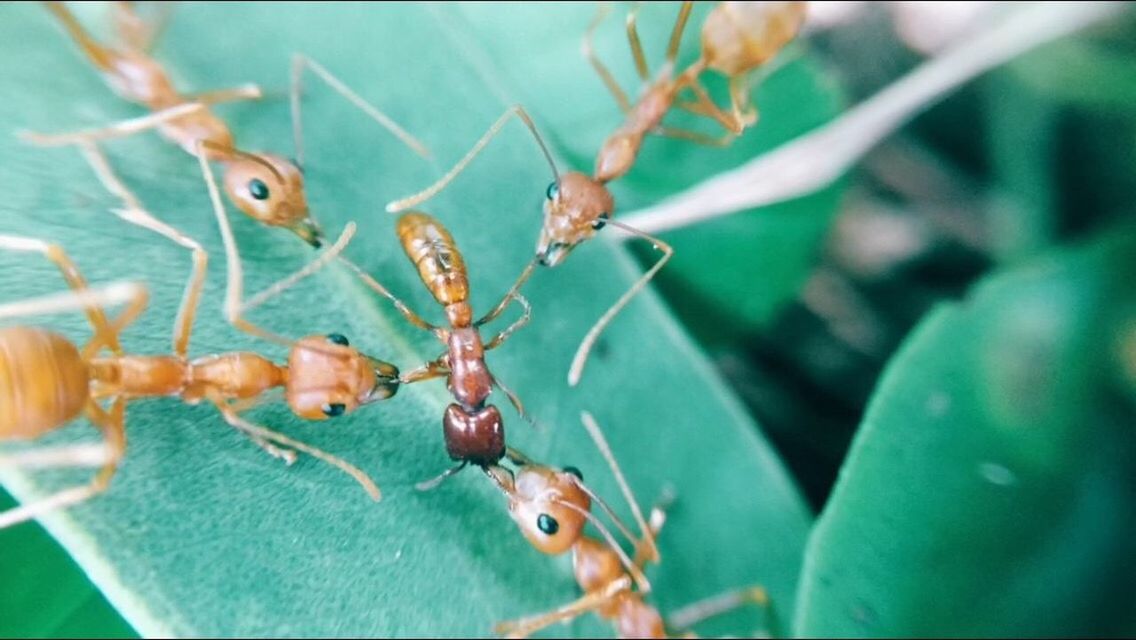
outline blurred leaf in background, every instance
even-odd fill
[[[1129,228],[1074,249],[1061,250],[986,279],[963,303],[944,305],[922,322],[887,368],[831,498],[809,541],[795,630],[806,637],[845,636],[1128,636],[1136,631],[1136,453],[1136,405],[1131,394],[1131,341],[1136,329],[1136,291],[1132,278],[1136,257],[1136,229]]]

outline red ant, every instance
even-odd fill
[[[199,297],[188,292],[200,290],[200,281],[188,285],[174,330],[173,355],[132,355],[124,353],[117,336],[144,310],[148,298],[145,287],[132,284],[92,293],[74,263],[60,247],[31,237],[0,235],[0,249],[40,253],[56,265],[75,294],[70,300],[50,297],[0,307],[0,317],[23,316],[82,306],[95,334],[80,350],[66,337],[41,327],[19,326],[0,329],[0,370],[8,372],[0,378],[0,440],[33,439],[61,427],[83,414],[102,432],[106,449],[93,453],[88,446],[46,452],[28,452],[7,457],[7,462],[22,466],[101,466],[100,471],[89,484],[71,488],[0,514],[0,528],[24,521],[50,510],[75,504],[106,490],[125,452],[125,405],[137,398],[174,396],[191,405],[207,401],[217,408],[227,423],[248,436],[265,451],[291,464],[298,450],[336,466],[356,479],[376,501],[380,490],[364,472],[337,457],[246,420],[240,414],[256,405],[268,390],[282,386],[291,412],[304,419],[323,420],[393,396],[399,388],[398,368],[360,353],[340,334],[308,336],[292,343],[287,365],[279,365],[253,352],[231,352],[190,359],[185,355]],[[336,244],[320,259],[326,262],[343,250],[355,229],[350,224]],[[116,319],[108,320],[102,306],[125,302],[129,305]],[[293,279],[321,266],[315,262]],[[109,409],[99,403],[110,400]]]
[[[61,1],[45,2],[116,95],[150,109],[151,114],[92,130],[50,135],[25,132],[22,137],[36,144],[47,146],[88,142],[128,135],[151,128],[192,155],[221,163],[226,168],[222,181],[227,196],[243,213],[266,225],[287,228],[312,246],[320,247],[323,235],[319,226],[311,216],[305,192],[302,166],[303,154],[300,97],[303,71],[305,67],[424,158],[430,155],[426,148],[387,116],[361,98],[317,62],[298,53],[293,57],[291,99],[295,160],[268,153],[240,151],[228,126],[210,110],[208,106],[227,101],[261,98],[261,89],[253,85],[186,95],[176,90],[163,67],[148,54],[161,28],[147,26],[126,2],[112,3],[120,44],[117,49],[96,42]]]
[[[673,254],[672,248],[660,239],[613,219],[614,199],[606,184],[625,174],[633,166],[645,137],[650,134],[681,138],[705,144],[724,145],[757,120],[745,78],[750,71],[768,61],[795,36],[805,17],[804,3],[722,2],[707,17],[702,28],[702,49],[700,57],[680,74],[674,75],[675,58],[693,3],[684,1],[671,35],[664,64],[655,80],[651,80],[636,28],[637,5],[627,16],[627,34],[643,86],[639,99],[632,105],[604,65],[593,55],[591,35],[608,11],[603,6],[584,35],[584,53],[615,98],[627,119],[603,144],[597,156],[592,177],[576,171],[561,174],[530,116],[518,104],[509,108],[455,166],[437,182],[414,195],[391,202],[386,207],[389,212],[398,212],[425,202],[439,193],[484,149],[511,117],[516,116],[526,125],[549,164],[554,180],[545,192],[544,221],[534,257],[515,286],[518,291],[538,264],[551,267],[560,264],[575,247],[609,224],[649,241],[664,254],[599,318],[580,343],[567,376],[572,387],[578,383],[592,346],[617,313],[651,280]],[[728,131],[725,137],[716,140],[694,132],[663,126],[663,117],[675,106],[714,120]],[[716,106],[699,82],[705,69],[712,69],[729,77],[731,102],[729,113]],[[679,100],[680,93],[688,88],[697,96],[693,102]]]
[[[425,213],[411,212],[400,216],[397,225],[397,233],[405,253],[436,301],[444,308],[449,328],[440,327],[425,321],[372,277],[350,261],[342,259],[370,288],[392,301],[399,312],[413,325],[433,333],[448,348],[441,356],[398,378],[402,384],[407,384],[444,376],[456,402],[447,407],[443,417],[444,439],[448,456],[459,463],[432,480],[418,484],[419,490],[428,490],[471,463],[485,468],[498,462],[506,453],[504,425],[499,410],[486,402],[494,386],[504,392],[520,416],[529,420],[518,397],[490,372],[484,360],[484,353],[500,346],[530,319],[531,308],[526,298],[511,290],[488,314],[474,321],[469,298],[469,283],[465,262],[451,234],[439,221]],[[522,317],[484,343],[478,329],[497,318],[515,298],[524,308]]]
[[[622,523],[611,508],[584,484],[581,472],[573,467],[557,469],[531,462],[511,449],[509,459],[519,466],[516,474],[500,466],[488,467],[486,471],[509,500],[509,514],[530,543],[543,554],[558,555],[572,550],[574,578],[584,595],[575,601],[547,613],[496,625],[496,632],[507,637],[524,637],[558,621],[566,621],[590,611],[614,622],[619,638],[666,638],[669,630],[690,628],[702,620],[750,603],[767,606],[768,599],[764,589],[755,587],[730,592],[689,605],[666,622],[657,609],[644,600],[651,587],[641,572],[648,562],[659,563],[660,555],[655,542],[665,521],[665,509],[672,497],[668,494],[652,509],[649,519],[644,519],[633,494],[598,425],[589,413],[583,411],[581,418],[593,441],[604,457],[630,507],[642,535],[636,537]],[[593,500],[609,515],[623,535],[634,542],[634,556],[629,558],[605,527],[589,512]],[[604,542],[584,535],[585,522],[592,522],[604,537]]]

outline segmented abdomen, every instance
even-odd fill
[[[0,330],[0,439],[28,439],[37,437],[72,420],[81,413],[89,395],[89,383],[88,370],[77,349],[68,339],[49,331],[32,327],[12,327]]]
[[[467,301],[469,293],[468,281],[464,260],[448,230],[439,222],[427,214],[419,212],[410,212],[401,216],[397,225],[397,232],[406,255],[416,267],[423,282],[440,304],[447,305]]]

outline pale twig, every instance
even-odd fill
[[[1041,3],[1009,13],[1000,23],[958,43],[948,51],[932,59],[835,120],[737,168],[715,176],[655,206],[629,213],[622,221],[645,232],[656,233],[739,211],[795,198],[823,188],[841,176],[872,147],[943,96],[978,75],[1033,48],[1120,13],[1125,3],[1100,2],[1070,3]]]

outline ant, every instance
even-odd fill
[[[703,25],[701,56],[684,71],[674,76],[675,58],[693,3],[684,1],[671,34],[665,63],[655,79],[651,80],[638,35],[636,23],[637,5],[627,16],[627,33],[643,87],[638,100],[633,105],[592,50],[592,33],[608,13],[603,5],[584,35],[583,52],[625,113],[625,122],[601,145],[592,177],[576,171],[561,174],[529,114],[519,105],[510,106],[456,165],[437,182],[414,195],[387,204],[387,212],[398,212],[425,202],[439,193],[480,153],[514,115],[522,121],[536,141],[550,167],[554,180],[547,188],[543,224],[533,261],[527,266],[516,286],[522,286],[538,264],[552,268],[562,262],[573,249],[609,224],[651,242],[663,255],[597,320],[580,343],[568,372],[569,385],[577,386],[591,350],[602,331],[673,255],[673,249],[660,239],[613,219],[614,198],[606,185],[628,172],[635,162],[644,138],[650,134],[686,139],[703,144],[723,146],[756,121],[756,112],[749,100],[745,74],[769,60],[794,37],[804,18],[804,3],[723,2],[714,8]],[[713,119],[728,131],[724,138],[714,140],[700,133],[664,126],[661,121],[673,106]],[[698,80],[706,69],[714,69],[730,78],[731,107],[729,113],[716,106]],[[679,100],[680,92],[688,88],[697,96],[694,102]]]
[[[295,160],[272,154],[238,150],[231,131],[223,121],[209,110],[210,105],[234,100],[257,99],[263,96],[259,87],[251,85],[184,95],[175,88],[162,66],[148,54],[161,28],[147,27],[126,1],[112,3],[121,48],[112,48],[95,41],[62,2],[52,1],[45,3],[113,91],[122,98],[150,109],[150,115],[119,122],[103,128],[53,135],[24,132],[23,138],[41,146],[53,146],[129,135],[152,128],[191,155],[218,162],[226,167],[222,182],[227,196],[243,213],[265,225],[288,229],[317,249],[322,244],[323,232],[309,212],[302,169],[303,153],[300,99],[303,70],[308,69],[423,157],[429,157],[428,149],[375,107],[366,102],[317,62],[299,53],[293,56],[291,98]]]
[[[584,484],[582,473],[574,467],[554,468],[534,463],[510,450],[510,459],[520,467],[516,474],[498,465],[485,470],[509,500],[509,514],[528,541],[539,551],[553,556],[573,551],[573,570],[578,586],[585,594],[575,601],[547,613],[498,624],[494,631],[508,637],[525,637],[558,621],[566,621],[590,611],[614,622],[619,638],[666,638],[669,630],[689,628],[703,620],[751,603],[767,607],[768,599],[764,589],[755,587],[730,592],[688,605],[665,621],[657,609],[643,600],[651,589],[642,572],[648,562],[658,563],[661,558],[655,542],[665,522],[665,510],[673,497],[668,491],[651,511],[649,520],[645,520],[632,492],[600,428],[589,412],[582,412],[581,419],[593,441],[605,459],[630,507],[642,535],[637,538],[622,524],[612,509]],[[612,536],[589,511],[593,501],[600,505],[627,538],[634,541],[634,556],[629,558]],[[605,543],[589,537],[582,531],[587,521],[594,523],[605,538]]]
[[[186,353],[203,279],[195,278],[186,288],[175,325],[173,355],[132,355],[124,353],[117,336],[144,310],[148,295],[142,286],[120,287],[114,295],[92,296],[76,265],[60,247],[34,238],[0,235],[0,249],[41,253],[58,267],[71,289],[80,293],[95,336],[80,350],[65,337],[40,327],[14,327],[0,330],[0,368],[11,372],[0,389],[0,406],[14,408],[0,413],[0,439],[31,439],[63,426],[83,413],[101,431],[110,453],[95,478],[87,485],[65,490],[39,501],[0,514],[0,529],[53,509],[76,504],[105,490],[119,465],[125,448],[124,404],[136,398],[174,396],[191,405],[206,401],[214,405],[228,424],[247,435],[265,451],[291,465],[298,450],[333,465],[354,477],[377,502],[382,494],[366,473],[337,457],[246,420],[240,414],[256,406],[270,389],[282,387],[290,410],[301,419],[326,420],[391,397],[399,390],[399,370],[393,365],[358,352],[342,334],[312,335],[290,343],[288,362],[282,366],[252,352],[231,352],[188,359]],[[346,247],[356,229],[352,222],[323,256],[269,290],[280,290],[326,264]],[[46,459],[65,466],[87,466],[90,451],[80,450],[46,456],[11,457],[17,464],[36,465]],[[62,308],[57,302],[39,300],[2,308],[0,315],[29,315]],[[125,299],[129,306],[113,321],[108,321],[101,306]],[[104,409],[98,402],[110,400],[110,409]],[[93,144],[87,150],[98,154]]]
[[[24,133],[23,137],[39,145],[77,144],[103,186],[125,205],[112,211],[127,221],[159,233],[192,251],[193,265],[185,295],[198,298],[205,276],[208,255],[199,243],[152,216],[115,174],[97,147],[97,141],[157,127],[160,133],[197,158],[218,217],[224,217],[224,205],[213,194],[217,185],[208,161],[218,161],[226,167],[221,181],[226,195],[242,212],[268,225],[285,227],[316,248],[321,247],[323,232],[310,216],[304,188],[301,102],[303,72],[305,67],[423,157],[430,154],[422,144],[315,61],[300,54],[293,56],[291,102],[296,159],[237,150],[227,125],[207,109],[207,105],[228,100],[260,97],[260,89],[254,85],[190,95],[178,94],[160,64],[148,55],[161,26],[148,27],[126,2],[111,3],[123,48],[114,50],[95,41],[62,2],[45,3],[119,96],[147,107],[154,113],[103,128],[56,135]],[[239,262],[234,247],[228,251],[230,268],[238,268],[238,274],[230,274],[226,318],[241,330],[285,345],[291,341],[262,331],[244,321],[240,314],[251,307],[239,306]],[[188,335],[187,319],[181,319],[182,335]],[[221,221],[223,232],[228,229],[228,221]],[[272,295],[265,291],[259,303]],[[193,307],[187,300],[182,309]]]
[[[399,377],[399,382],[407,384],[444,376],[456,402],[446,408],[443,418],[444,440],[448,456],[459,463],[434,478],[418,484],[418,490],[429,490],[470,464],[486,468],[497,463],[506,453],[504,425],[499,409],[486,403],[494,385],[503,392],[520,415],[531,423],[518,397],[489,371],[484,359],[484,353],[500,346],[517,330],[529,322],[532,310],[527,300],[513,289],[489,313],[475,321],[469,299],[469,282],[464,259],[449,231],[435,218],[423,212],[408,212],[398,218],[396,230],[404,251],[433,297],[444,309],[449,328],[436,326],[426,321],[359,267],[343,257],[341,261],[354,271],[367,286],[393,303],[398,311],[413,325],[432,332],[448,349],[435,359]],[[484,343],[479,328],[497,318],[515,298],[523,307],[522,317]]]

